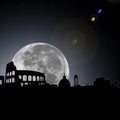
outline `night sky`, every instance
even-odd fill
[[[79,78],[80,85],[92,84],[94,80],[95,82],[96,77],[100,77],[103,76],[107,79],[114,81],[120,81],[120,55],[119,51],[120,46],[119,42],[120,38],[120,33],[119,29],[120,21],[119,14],[120,16],[120,0],[78,0],[65,0],[63,1],[59,0],[59,2],[50,0],[49,1],[43,0],[45,1],[39,0],[28,1],[16,0],[4,0],[0,2],[0,74],[4,76],[6,64],[11,61],[14,56],[18,50],[27,45],[31,43],[38,42],[42,42],[49,43],[55,46],[63,52],[67,59],[70,67],[70,81],[73,85],[73,78],[74,74],[78,74]]]

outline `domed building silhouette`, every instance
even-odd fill
[[[63,78],[59,83],[58,87],[63,88],[67,88],[71,87],[70,83],[68,79],[67,80],[65,75],[64,74]]]

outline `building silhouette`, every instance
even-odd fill
[[[78,86],[79,84],[78,77],[79,76],[75,74],[74,79],[74,86]]]
[[[11,62],[7,64],[6,67],[5,80],[4,79],[5,86],[11,86],[18,87],[16,86],[20,85],[20,81],[18,81],[17,71],[16,67],[13,62]]]
[[[58,85],[51,85],[47,83],[45,77],[44,73],[36,72],[38,71],[22,70],[17,70],[16,67],[13,62],[11,62],[6,65],[6,67],[5,76],[0,76],[0,87],[8,87],[12,88],[13,87],[40,87],[55,88],[59,87],[60,88],[70,88],[71,86],[70,82],[66,77],[64,73],[64,75],[62,81],[61,79]],[[116,82],[114,82],[114,85],[110,80],[106,80],[104,77],[96,78],[96,80],[95,80],[93,85],[80,86],[79,84],[78,75],[75,74],[74,79],[74,86],[72,88],[78,89],[81,88],[118,88],[118,83]]]
[[[45,79],[45,75],[42,73],[41,73],[34,71],[19,70],[18,69],[17,73],[21,86],[21,87],[28,86],[32,86],[36,87],[46,85],[47,84]]]
[[[67,80],[65,75],[64,75],[62,80],[60,81],[58,86],[61,88],[67,88],[71,87],[70,83],[68,79]]]
[[[9,86],[12,87],[10,86],[21,87],[19,86],[23,87],[28,86],[32,86],[36,87],[38,86],[47,85],[45,78],[45,75],[42,73],[34,71],[22,70],[17,70],[16,67],[13,62],[9,62],[11,63],[8,63],[6,67],[5,80],[5,86]]]
[[[115,87],[113,84],[112,85],[110,80],[106,80],[104,77],[100,77],[95,79],[97,80],[95,81],[94,82],[94,87],[99,88],[111,88]],[[116,87],[117,87],[117,86],[116,85]]]

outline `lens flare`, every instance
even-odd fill
[[[79,19],[73,19],[64,22],[57,26],[57,28],[56,28],[51,41],[53,43],[59,44],[62,48],[66,54],[70,59],[74,59],[71,61],[74,61],[74,64],[78,65],[82,65],[87,63],[91,61],[95,56],[98,48],[98,40],[96,31],[95,31],[91,25],[86,22]]]
[[[103,10],[102,9],[98,9],[98,14],[101,14]]]
[[[95,22],[96,20],[95,16],[94,18],[93,16],[91,19],[92,22]]]

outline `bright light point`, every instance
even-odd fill
[[[95,22],[96,20],[95,16],[94,18],[93,16],[91,19],[92,22]]]
[[[102,9],[99,9],[98,12],[98,14],[101,14],[102,13]]]

